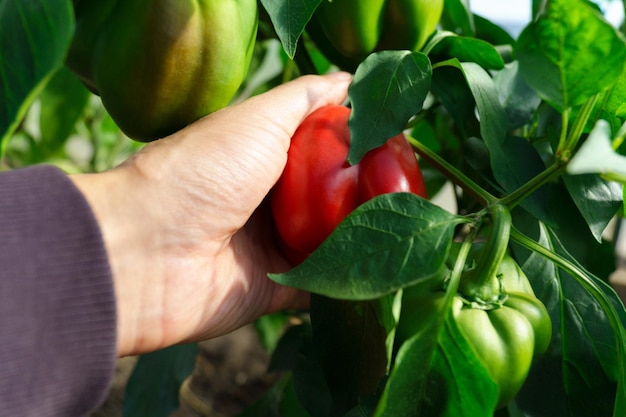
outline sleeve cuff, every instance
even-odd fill
[[[51,166],[36,166],[0,174],[0,303],[0,408],[5,415],[80,416],[100,405],[106,396],[116,362],[116,311],[112,276],[100,230],[86,199],[63,172]]]

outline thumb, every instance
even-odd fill
[[[337,72],[321,76],[310,75],[303,76],[274,88],[271,90],[216,113],[213,116],[227,123],[245,124],[260,130],[257,135],[249,136],[269,136],[279,141],[284,149],[288,149],[290,139],[297,128],[308,115],[319,108],[329,104],[340,104],[347,98],[347,90],[352,78],[351,74],[343,72]]]
[[[196,122],[180,132],[185,139],[185,145],[179,148],[179,152],[212,161],[210,171],[217,178],[229,178],[228,183],[220,183],[221,188],[229,187],[233,190],[247,189],[245,207],[256,207],[278,179],[286,162],[290,141],[297,128],[308,115],[319,108],[329,104],[340,104],[346,99],[348,87],[352,78],[349,73],[339,72],[321,76],[309,75],[303,76],[239,103],[216,112]],[[236,198],[243,198],[240,192]]]

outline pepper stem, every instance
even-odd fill
[[[469,302],[478,307],[490,308],[495,304],[501,304],[503,295],[501,281],[497,274],[501,263],[507,251],[511,227],[511,216],[507,207],[500,204],[495,204],[487,208],[490,220],[488,240],[478,259],[475,269],[467,272],[463,277],[459,287],[459,293]]]

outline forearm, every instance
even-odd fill
[[[115,303],[109,265],[98,226],[86,201],[63,173],[53,167],[37,167],[0,174],[0,299],[0,370],[0,408],[5,415],[72,416],[83,415],[101,402],[106,394],[115,363]]]

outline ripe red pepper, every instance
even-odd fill
[[[422,174],[413,151],[403,134],[390,138],[384,145],[367,153],[359,164],[349,165],[347,159],[350,143],[350,133],[348,125],[350,109],[344,106],[330,105],[317,110],[304,120],[293,136],[288,153],[288,161],[281,177],[273,190],[271,199],[273,215],[285,256],[294,264],[298,264],[319,246],[345,217],[361,204],[378,195],[395,192],[411,192],[426,198],[426,190]]]

